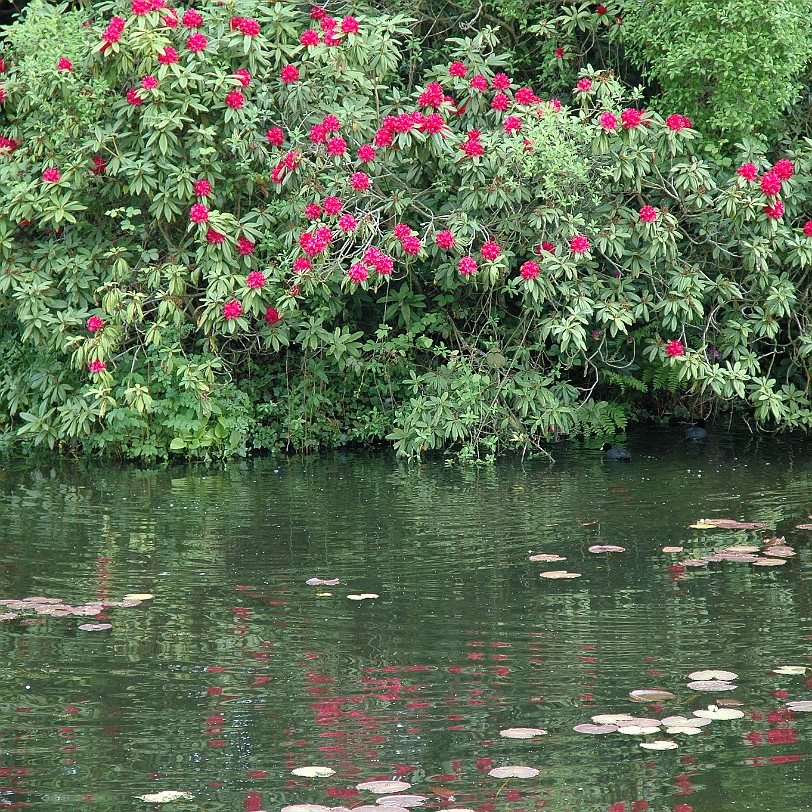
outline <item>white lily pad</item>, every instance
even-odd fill
[[[572,579],[581,577],[581,573],[576,573],[565,571],[548,571],[539,573],[539,577],[547,579]]]
[[[764,557],[752,562],[753,566],[768,567],[772,567],[781,566],[787,564],[787,560],[784,558],[774,558]]]
[[[661,549],[663,553],[680,553],[684,551],[684,546],[665,546]]]
[[[721,708],[712,705],[706,710],[699,710],[693,711],[693,715],[699,718],[714,720],[732,720],[742,718],[745,716],[744,712],[731,708]]]
[[[628,714],[599,714],[591,717],[593,722],[600,725],[605,724],[619,724],[624,722],[630,722],[634,717]]]
[[[693,690],[704,692],[719,692],[735,690],[738,686],[728,682],[720,680],[698,680],[689,682],[687,687]]]
[[[384,807],[391,812],[392,808],[409,808],[421,806],[427,801],[426,796],[416,795],[406,795],[398,794],[394,795],[383,796],[376,799],[376,804]]]
[[[670,727],[666,728],[665,732],[670,735],[696,735],[702,732],[701,727],[689,726],[685,725],[685,726]]]
[[[717,669],[707,669],[693,672],[687,676],[691,680],[703,681],[716,680],[729,682],[738,678],[738,674],[730,671]]]
[[[666,740],[656,740],[649,742],[642,742],[639,746],[646,749],[660,751],[677,749],[679,745],[675,742]]]
[[[320,766],[306,766],[304,767],[296,768],[291,771],[293,775],[304,777],[328,777],[335,774],[335,770],[328,767]]]
[[[801,700],[799,701],[793,701],[786,703],[786,707],[790,710],[797,712],[812,712],[812,701],[806,700]]]
[[[355,788],[362,791],[368,791],[377,794],[385,794],[399,792],[411,788],[412,784],[402,781],[393,781],[383,780],[381,781],[369,781],[356,784]]]
[[[295,804],[287,806],[281,808],[280,812],[332,812],[332,808],[323,805],[313,804]]]
[[[588,548],[588,552],[597,554],[601,553],[618,552],[625,552],[626,548],[616,545],[593,545]]]
[[[804,675],[809,668],[806,666],[780,666],[773,669],[773,673],[781,675]]]
[[[617,725],[613,724],[597,724],[583,723],[572,727],[575,732],[583,733],[593,735],[602,735],[617,731]]]
[[[330,586],[338,585],[341,581],[337,578],[328,579],[324,579],[316,577],[308,578],[305,583],[308,585],[315,586],[321,585]]]
[[[366,600],[371,599],[376,599],[380,597],[377,593],[361,593],[359,594],[349,594],[346,596],[349,600],[358,601]]]
[[[617,732],[628,735],[649,735],[660,732],[660,726],[623,725],[619,725],[617,731]]]
[[[505,766],[491,769],[487,775],[497,778],[531,778],[539,775],[539,770],[528,766]]]
[[[131,593],[124,596],[122,600],[133,601],[144,601],[153,599],[155,596],[151,593]]]
[[[193,800],[195,796],[191,793],[180,791],[165,790],[160,792],[141,795],[136,797],[136,799],[147,803],[155,803],[159,804],[168,803],[180,800]]]
[[[515,728],[510,728],[500,731],[500,736],[507,738],[520,739],[530,739],[536,736],[546,735],[548,730],[537,728],[529,728],[517,727]]]
[[[536,554],[529,557],[529,561],[534,562],[556,562],[565,561],[566,557],[555,554]]]

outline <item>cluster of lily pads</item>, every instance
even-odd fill
[[[43,617],[95,617],[112,608],[127,608],[139,606],[143,602],[153,598],[153,594],[143,593],[131,593],[116,601],[94,601],[78,605],[67,603],[61,599],[41,596],[34,596],[21,599],[0,599],[0,606],[5,607],[7,611],[0,613],[0,621],[8,621],[20,618]],[[112,623],[88,623],[79,624],[78,629],[84,631],[101,631],[111,629]]]

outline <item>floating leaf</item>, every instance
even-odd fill
[[[148,593],[132,593],[124,596],[123,600],[130,601],[144,601],[153,599],[155,597],[154,594]]]
[[[794,557],[797,553],[793,548],[783,545],[779,545],[777,546],[771,546],[764,549],[764,555],[771,557],[778,557],[785,558]]]
[[[741,706],[745,703],[740,700],[733,698],[721,698],[721,697],[716,700],[716,704],[720,706],[727,706],[731,707],[736,706]]]
[[[534,562],[556,562],[565,561],[566,557],[554,554],[537,554],[529,557],[529,561]]]
[[[666,750],[677,749],[679,745],[675,742],[666,740],[657,740],[650,742],[642,742],[639,746],[646,749],[662,751]]]
[[[326,806],[315,804],[293,804],[295,805],[286,806],[281,808],[280,812],[332,812],[332,808]]]
[[[531,728],[518,727],[514,728],[510,728],[500,731],[500,736],[507,738],[520,739],[530,739],[536,736],[547,735],[547,730],[536,728]]]
[[[607,724],[616,724],[624,722],[631,722],[634,717],[628,714],[599,714],[591,717],[593,722],[600,725]]]
[[[168,790],[155,793],[141,795],[136,797],[136,799],[144,802],[161,804],[181,800],[194,800],[194,795],[190,793],[181,791],[170,791]]]
[[[617,732],[628,735],[649,735],[660,732],[660,726],[621,725],[620,725],[619,724]]]
[[[383,796],[376,799],[377,804],[385,807],[390,810],[394,807],[401,808],[409,808],[423,805],[427,799],[425,796],[417,795],[391,795],[389,796]]]
[[[704,692],[720,692],[734,690],[739,687],[729,682],[718,680],[698,680],[689,682],[687,687],[693,690]]]
[[[356,789],[371,792],[377,794],[384,794],[398,792],[411,788],[412,784],[401,781],[391,781],[383,780],[381,781],[369,781],[360,783],[355,786]]]
[[[362,593],[358,594],[350,594],[346,596],[349,600],[360,601],[370,599],[376,599],[380,597],[378,594],[372,593]]]
[[[709,529],[713,528],[720,529],[741,529],[748,530],[769,528],[768,524],[760,522],[743,522],[727,519],[710,519],[704,518],[689,527],[696,529]]]
[[[742,718],[745,716],[744,712],[731,708],[722,708],[712,705],[706,710],[701,710],[693,711],[693,715],[699,718],[714,720],[730,720]]]
[[[505,766],[491,769],[487,775],[497,778],[531,778],[539,775],[539,770],[531,767],[523,766]]]
[[[602,735],[617,731],[617,725],[613,724],[595,724],[583,723],[572,727],[575,732],[583,733],[593,735]]]
[[[732,552],[747,553],[755,553],[760,551],[759,545],[730,545],[724,549],[727,551]]]
[[[589,552],[594,553],[622,552],[626,551],[625,547],[614,545],[593,545],[588,548]]]
[[[693,672],[687,676],[691,680],[707,681],[718,680],[729,682],[738,678],[738,674],[730,671],[715,669],[708,669]]]
[[[807,670],[807,666],[781,666],[773,669],[773,673],[781,675],[804,675]]]
[[[547,571],[539,574],[540,577],[548,579],[572,579],[581,577],[581,573],[576,573],[564,571]]]
[[[753,562],[752,561],[753,566],[772,567],[784,565],[788,562],[783,558],[760,558]]]
[[[85,631],[97,631],[108,630],[112,628],[112,624],[108,623],[85,623],[78,626],[78,629]]]
[[[808,700],[803,700],[801,701],[793,701],[786,703],[786,707],[791,710],[797,712],[812,712],[812,701]]]
[[[678,726],[666,728],[665,732],[670,735],[696,735],[702,732],[701,728],[692,726],[685,725],[683,726]]]
[[[680,553],[684,551],[684,547],[680,546],[665,546],[661,549],[663,553]]]
[[[807,530],[812,530],[812,524],[806,523],[808,524],[802,524],[796,525],[796,529]]]
[[[699,559],[688,559],[680,561],[679,565],[687,567],[697,567],[706,566],[709,562],[709,560],[705,558]]]
[[[340,583],[340,579],[336,578],[332,579],[323,579],[316,577],[312,577],[307,580],[305,584],[313,586],[320,585],[327,585],[332,586],[336,585]]]
[[[689,718],[682,716],[671,716],[663,719],[661,723],[665,726],[678,729],[682,727],[703,727],[710,724],[712,720],[693,717]]]
[[[674,694],[665,690],[655,689],[639,689],[629,692],[629,697],[633,700],[639,702],[654,702],[667,701],[675,698]]]
[[[320,766],[308,766],[304,767],[296,768],[291,771],[293,775],[304,777],[328,777],[335,774],[335,770],[328,767]]]

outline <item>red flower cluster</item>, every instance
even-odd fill
[[[753,163],[747,162],[740,166],[736,174],[750,182],[754,181],[758,176],[758,172],[757,168]]]
[[[273,127],[266,132],[266,140],[268,141],[269,145],[279,147],[283,145],[284,141],[284,134],[281,128],[277,127]]]
[[[666,120],[666,126],[673,131],[680,131],[680,130],[693,127],[691,119],[685,116],[677,114],[669,116]]]
[[[158,62],[163,65],[174,64],[178,62],[179,58],[177,50],[171,46],[167,46],[158,55]]]
[[[250,272],[246,279],[246,286],[251,289],[256,290],[261,290],[266,283],[266,277],[262,272],[258,271]]]
[[[632,108],[625,108],[621,114],[621,124],[626,129],[634,129],[641,125],[642,111]]]
[[[480,252],[483,258],[488,261],[495,261],[501,254],[501,248],[495,241],[488,241],[483,244],[480,250]]]
[[[328,196],[323,203],[323,207],[326,213],[332,215],[338,215],[341,211],[342,207],[342,203],[339,198],[332,196]]]
[[[572,253],[581,254],[587,253],[590,249],[590,243],[587,237],[582,235],[576,235],[570,239],[570,249]]]
[[[373,146],[369,145],[362,145],[357,152],[357,156],[360,161],[366,163],[373,161],[376,157],[376,152]]]
[[[467,70],[463,63],[456,61],[449,66],[449,75],[452,77],[464,78],[467,74]]]
[[[96,316],[92,316],[88,318],[86,325],[89,332],[96,332],[102,329],[104,325],[104,321],[100,317]]]
[[[195,33],[190,35],[187,41],[187,48],[194,53],[199,53],[206,49],[208,44],[206,36],[199,33]]]
[[[449,230],[444,230],[437,233],[435,237],[435,244],[442,249],[447,250],[452,249],[456,241],[455,235]]]
[[[264,318],[265,322],[270,326],[272,326],[281,321],[281,317],[278,310],[268,305]]]
[[[475,274],[477,270],[477,262],[470,256],[461,258],[458,264],[458,271],[463,276],[469,276]]]
[[[654,222],[657,218],[657,210],[653,206],[647,205],[640,209],[639,216],[641,221],[647,223]]]
[[[57,69],[59,71],[64,71],[71,72],[73,68],[72,63],[69,59],[63,57],[58,60]]]
[[[618,121],[615,115],[609,112],[605,112],[600,115],[599,122],[600,126],[606,131],[615,131],[618,125]]]
[[[317,46],[321,41],[319,33],[313,29],[307,29],[300,35],[300,44],[307,47]]]
[[[518,132],[521,128],[522,124],[520,118],[513,116],[508,116],[505,120],[503,126],[505,133],[510,134],[514,132]]]
[[[251,77],[249,72],[245,69],[239,69],[234,72],[234,76],[238,79],[242,87],[246,88],[250,86],[251,81]]]
[[[253,254],[255,250],[255,243],[246,237],[244,236],[240,236],[237,241],[237,251],[240,256],[248,256]]]
[[[772,171],[768,171],[762,176],[760,184],[762,192],[769,197],[774,197],[780,192],[781,186],[781,180],[776,173]]]
[[[290,84],[297,82],[299,79],[299,73],[298,68],[294,65],[289,64],[284,67],[281,72],[280,77],[283,83]]]
[[[358,224],[356,218],[348,214],[344,214],[339,219],[338,226],[341,231],[345,233],[351,233],[357,230]]]
[[[190,218],[191,222],[198,224],[207,222],[209,217],[209,210],[203,203],[196,203],[191,206],[190,213]]]
[[[256,37],[260,32],[260,27],[257,21],[252,18],[246,18],[241,21],[238,27],[239,31],[246,36],[251,37]]]
[[[365,172],[354,172],[350,178],[350,184],[352,188],[358,191],[367,190],[370,186],[370,178]]]
[[[418,98],[419,105],[423,107],[431,107],[438,108],[443,103],[445,96],[442,86],[436,82],[430,82],[426,87],[424,91]]]
[[[113,17],[103,33],[103,39],[107,44],[108,46],[113,43],[118,42],[121,38],[126,22],[122,17]]]
[[[158,81],[156,77],[149,75],[142,78],[141,86],[143,89],[148,91],[156,89],[158,85]]]
[[[460,145],[460,149],[464,151],[467,156],[472,157],[476,157],[480,156],[484,153],[484,149],[479,140],[481,134],[479,130],[472,130],[467,133],[467,139]]]
[[[489,86],[488,81],[484,76],[480,75],[475,75],[470,81],[469,86],[474,90],[481,92],[483,92],[487,90]]]
[[[88,364],[88,368],[91,373],[98,373],[103,372],[106,368],[106,362],[102,360],[97,359],[91,360]]]
[[[300,247],[310,256],[316,256],[324,252],[333,239],[332,231],[326,227],[319,227],[313,232],[305,232],[300,236],[299,241]]]
[[[350,280],[355,283],[360,284],[366,281],[369,275],[367,268],[361,263],[355,263],[350,268],[347,274]]]
[[[524,279],[529,280],[535,279],[540,274],[540,269],[537,263],[532,261],[528,261],[523,263],[520,269],[520,274]]]
[[[183,26],[191,29],[195,29],[203,25],[203,19],[200,13],[196,10],[192,8],[188,8],[184,13],[181,19]]]
[[[210,244],[214,245],[218,245],[223,243],[226,239],[225,235],[221,233],[210,227],[209,228],[206,235],[206,239]]]
[[[211,194],[212,188],[208,180],[204,179],[200,179],[193,184],[193,189],[195,196],[203,198],[207,197]]]
[[[777,161],[773,167],[773,171],[780,180],[789,180],[794,174],[795,169],[793,163],[788,159],[784,158]]]
[[[231,300],[223,305],[222,312],[226,320],[230,321],[239,318],[242,314],[242,304],[237,300]]]
[[[580,79],[576,86],[577,91],[584,93],[589,92],[592,88],[592,84],[590,79],[585,77],[585,78]]]
[[[764,207],[764,212],[766,216],[772,219],[778,220],[783,217],[785,209],[783,202],[777,199],[775,199],[772,205],[768,205]]]
[[[47,183],[58,183],[61,179],[61,175],[58,169],[53,167],[48,167],[43,171],[42,176],[42,180]]]
[[[225,101],[227,106],[232,109],[241,109],[245,103],[245,96],[240,90],[233,90],[226,95]]]
[[[666,343],[665,352],[670,357],[678,357],[684,355],[685,349],[680,340],[675,339]]]

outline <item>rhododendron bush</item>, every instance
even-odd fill
[[[91,14],[35,3],[8,33],[3,55],[0,161],[0,251],[0,428],[12,439],[150,458],[176,451],[197,455],[242,453],[262,446],[304,448],[388,439],[405,456],[448,446],[472,455],[511,449],[540,449],[561,436],[610,431],[643,414],[661,417],[737,407],[767,427],[810,426],[807,267],[812,260],[812,206],[807,203],[812,156],[807,145],[772,156],[759,141],[744,142],[736,166],[714,165],[693,153],[698,133],[681,111],[649,111],[609,73],[585,66],[566,99],[524,83],[490,28],[446,40],[444,59],[427,66],[408,19],[355,5],[260,4],[251,0],[179,8],[161,0],[133,0],[132,4],[95,3]]]

